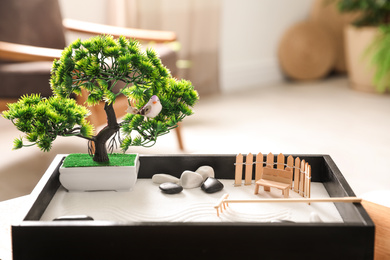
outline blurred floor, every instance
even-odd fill
[[[182,132],[186,153],[221,153],[225,154],[269,152],[299,154],[329,154],[333,159],[357,195],[376,190],[390,189],[390,172],[387,162],[390,157],[390,95],[381,95],[358,92],[349,88],[346,77],[332,77],[323,81],[302,83],[283,82],[235,93],[202,97],[195,107],[195,114],[183,120]],[[59,138],[54,142],[52,151],[44,153],[33,147],[12,151],[12,140],[20,135],[9,121],[0,117],[0,142],[2,146],[0,153],[0,201],[30,193],[56,154],[61,153],[87,152],[86,141],[76,138]],[[132,148],[131,152],[154,154],[167,154],[182,153],[178,148],[176,136],[174,132],[160,138],[153,148]]]

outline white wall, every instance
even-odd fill
[[[106,23],[107,19],[106,13],[107,5],[107,0],[59,0],[60,8],[61,6],[61,11],[63,18],[68,18],[80,20],[85,21],[100,23]]]
[[[250,87],[265,85],[276,81],[280,81],[283,77],[278,65],[277,52],[279,41],[285,31],[291,26],[297,22],[307,18],[313,0],[223,0],[221,29],[220,54],[220,69],[221,87],[223,92],[228,92]]]
[[[107,22],[107,16],[106,12],[107,6],[107,0],[59,0],[61,11],[63,18],[67,18],[79,20],[84,21],[106,24]],[[68,45],[73,41],[78,38],[85,39],[91,36],[84,35],[80,33],[70,32],[66,32],[65,37],[66,35],[66,41]]]
[[[283,79],[282,74],[279,68],[277,57],[277,50],[280,38],[287,29],[297,22],[307,18],[313,0],[221,0],[221,5],[220,60],[220,79],[222,92],[229,92],[245,88],[265,85]],[[108,0],[60,0],[63,17],[101,23],[107,23],[106,11]],[[74,37],[74,35],[68,35],[68,39]]]

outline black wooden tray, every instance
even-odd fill
[[[336,207],[345,223],[189,223],[143,222],[121,224],[113,222],[99,221],[39,221],[46,208],[60,185],[58,169],[65,155],[58,155],[54,160],[32,193],[34,199],[22,222],[12,226],[13,259],[147,259],[157,258],[182,259],[244,259],[278,259],[282,258],[291,259],[372,259],[374,250],[374,224],[360,203],[335,203]],[[234,171],[235,155],[140,155],[140,163],[139,178],[151,178],[154,173],[167,172],[178,177],[184,170],[197,168],[203,165],[213,166],[217,179],[234,179]],[[293,155],[298,156],[312,166],[312,181],[323,183],[330,197],[356,196],[329,155]]]

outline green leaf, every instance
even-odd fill
[[[132,139],[130,135],[127,135],[129,136],[125,136],[127,137],[123,139],[120,146],[122,151],[124,152],[128,150],[128,149],[131,145],[132,141]]]
[[[123,117],[123,121],[126,122],[130,122],[135,115],[133,114],[128,113]]]
[[[187,116],[189,116],[193,114],[193,113],[192,109],[187,106],[184,104],[180,103],[179,106],[180,111]]]
[[[120,53],[120,47],[114,46],[116,47],[108,47],[103,50],[103,54],[106,56],[113,57],[118,57]]]
[[[108,89],[108,84],[106,80],[100,79],[96,79],[97,82],[100,87],[101,90],[104,91]]]
[[[94,126],[89,123],[88,121],[84,120],[83,119],[82,125],[80,129],[80,134],[85,137],[91,137],[93,135],[94,131]]]
[[[27,137],[26,137],[29,142],[33,142],[32,143],[37,141],[38,139],[38,134],[35,132],[33,132],[29,134],[28,133]],[[22,147],[21,145],[20,148]]]
[[[128,45],[128,41],[124,36],[120,36],[118,39],[118,43],[119,43],[121,47],[126,47]]]
[[[88,81],[86,82],[85,82],[79,85],[82,87],[82,88],[90,92],[92,92],[94,90],[95,86],[93,83],[93,82]]]
[[[142,144],[142,137],[140,136],[136,136],[138,137],[134,138],[131,144],[133,146],[141,146]]]
[[[38,140],[37,145],[42,151],[46,152],[50,151],[50,150],[52,146],[52,141],[54,141],[50,138],[46,136],[45,135],[42,139]]]
[[[72,42],[70,46],[74,49],[79,49],[81,45],[81,41],[79,37],[78,39],[76,39],[73,43]]]
[[[98,76],[100,73],[101,72],[99,63],[95,62],[93,62],[88,65],[87,70],[88,75],[94,76]]]
[[[106,103],[110,104],[115,102],[116,96],[114,93],[109,90],[105,90],[104,93],[104,98],[103,98]]]
[[[19,149],[23,147],[23,142],[22,138],[15,138],[13,144],[14,142],[13,150],[15,150]]]
[[[130,121],[130,125],[133,129],[135,128],[139,128],[137,127],[141,126],[142,122],[144,121],[144,117],[140,115],[135,115],[132,119],[131,123]]]
[[[72,47],[70,46],[68,47],[66,47],[62,52],[62,54],[61,59],[65,60],[70,57],[72,56]]]
[[[88,52],[84,49],[80,49],[75,51],[75,55],[74,57],[75,61],[81,62],[79,61],[83,59],[88,55]],[[78,62],[77,64],[79,64]]]
[[[95,105],[100,104],[98,103],[102,100],[104,93],[100,90],[94,90],[93,92],[88,95],[87,102],[88,105]]]

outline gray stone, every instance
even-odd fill
[[[183,189],[183,187],[175,183],[167,182],[165,183],[160,184],[159,189],[160,187],[161,191],[167,194],[175,194],[180,193]]]
[[[187,170],[183,172],[180,178],[180,183],[183,188],[187,189],[196,188],[201,186],[203,182],[203,177],[199,173]]]
[[[180,179],[176,177],[168,174],[159,173],[161,174],[154,174],[152,177],[152,179],[153,183],[160,184],[167,182],[178,183],[179,183]]]
[[[219,191],[223,189],[224,187],[224,185],[218,180],[212,177],[208,177],[201,186],[201,189],[207,193],[214,193]]]
[[[66,216],[61,216],[54,219],[52,220],[55,221],[78,221],[95,220],[91,217],[86,215],[68,215]]]
[[[200,173],[198,174],[202,175],[204,181],[209,177],[213,177],[214,179],[215,175],[214,170],[211,166],[204,165],[206,166],[202,166],[198,168],[195,172]]]

